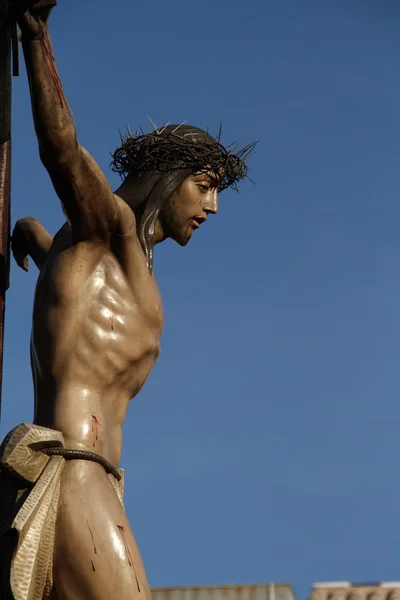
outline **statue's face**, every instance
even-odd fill
[[[202,223],[207,220],[208,214],[216,214],[218,211],[218,192],[213,179],[212,173],[208,174],[202,174],[190,175],[185,179],[180,188],[170,199],[160,215],[165,236],[171,238],[182,246],[186,245],[190,239],[194,230],[199,228]]]

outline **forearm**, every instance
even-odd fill
[[[22,34],[22,42],[29,82],[32,108],[35,128],[38,139],[40,152],[43,161],[60,157],[66,157],[77,149],[78,145],[74,121],[63,90],[56,65],[49,33],[47,26],[37,39],[29,39],[27,35]]]

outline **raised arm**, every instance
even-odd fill
[[[40,157],[50,176],[57,194],[61,201],[70,224],[75,241],[90,239],[97,239],[108,242],[117,224],[119,211],[111,189],[102,171],[92,157],[78,142],[75,124],[62,87],[55,61],[47,23],[50,9],[32,10],[21,13],[16,12],[22,35],[22,42],[29,82],[34,123],[39,145]]]

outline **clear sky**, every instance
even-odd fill
[[[255,0],[151,1],[60,0],[50,20],[56,55],[81,141],[108,172],[109,155],[126,125],[151,129],[147,114],[159,123],[184,121],[216,132],[222,120],[224,142],[261,140],[250,165],[255,185],[245,181],[238,196],[233,190],[221,194],[219,215],[209,219],[185,249],[168,242],[155,249],[155,270],[163,295],[166,317],[161,357],[145,389],[132,403],[125,425],[122,464],[126,470],[126,506],[153,586],[285,581],[293,583],[298,597],[304,600],[312,581],[337,579],[354,581],[398,579],[400,482],[400,268],[400,5],[398,0]],[[2,435],[19,422],[31,420],[33,406],[28,344],[36,268],[26,274],[13,266],[7,307]],[[12,219],[34,214],[53,233],[63,223],[63,216],[49,180],[40,164],[31,119],[25,74],[14,82],[14,158]],[[117,175],[110,173],[111,184],[118,185]]]

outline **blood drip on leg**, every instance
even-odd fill
[[[139,592],[141,591],[136,571],[130,551],[127,542],[125,534],[125,527],[121,525],[117,525],[118,528],[122,539],[124,544],[126,554],[128,561],[129,566],[133,568],[136,581],[138,590]]]
[[[99,426],[101,426],[102,425],[98,419],[93,413],[92,416],[92,438],[93,442],[92,443],[93,447],[95,447],[98,440],[99,434]]]

